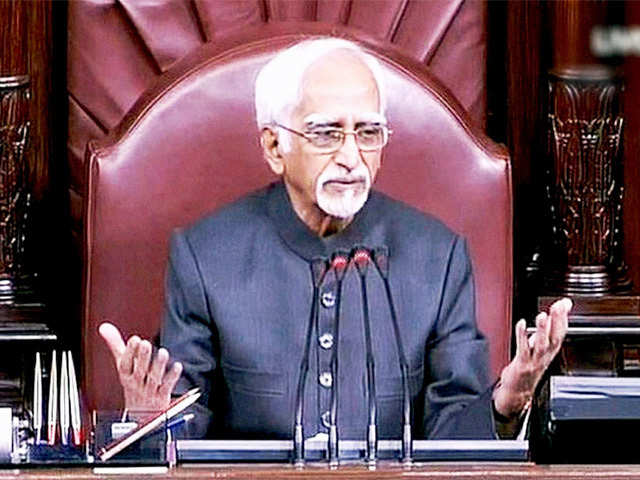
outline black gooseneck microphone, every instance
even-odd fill
[[[331,267],[336,277],[337,289],[335,304],[334,331],[334,346],[330,364],[332,379],[332,386],[330,412],[330,422],[328,443],[329,451],[329,461],[332,466],[337,465],[339,460],[337,418],[338,396],[338,356],[339,334],[339,326],[341,306],[341,297],[343,280],[349,263],[348,258],[348,252],[342,251],[337,251],[332,256],[331,263]]]
[[[411,397],[409,387],[409,366],[405,355],[401,337],[395,308],[389,282],[389,248],[385,246],[374,249],[373,254],[373,261],[383,281],[397,345],[400,366],[402,378],[403,396],[403,424],[402,447],[402,462],[407,463],[411,462],[412,458],[412,440],[411,417]]]
[[[365,341],[367,379],[368,409],[368,422],[366,458],[368,463],[375,463],[377,458],[377,406],[375,382],[375,368],[371,334],[366,281],[366,275],[370,258],[369,251],[363,247],[356,247],[352,253],[352,260],[355,265],[360,277],[361,285],[363,318]]]
[[[309,368],[309,356],[313,327],[317,322],[319,289],[321,284],[327,271],[327,260],[320,258],[312,259],[311,268],[313,287],[313,295],[308,325],[306,334],[303,354],[299,369],[296,399],[295,420],[293,437],[294,439],[294,446],[293,459],[295,464],[299,465],[303,464],[305,460],[303,423],[304,413],[304,393],[307,376]]]

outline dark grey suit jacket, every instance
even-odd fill
[[[435,219],[375,192],[345,231],[328,238],[318,238],[296,217],[283,184],[276,183],[220,210],[190,228],[178,231],[173,235],[167,277],[166,315],[160,341],[185,367],[176,394],[198,385],[204,393],[196,409],[198,419],[190,424],[189,437],[292,438],[296,384],[312,302],[313,287],[309,262],[316,257],[328,257],[339,248],[350,250],[354,245],[387,246],[390,251],[390,281],[405,350],[410,366],[410,387],[413,398],[413,421],[415,438],[495,438],[488,374],[487,344],[475,325],[473,276],[465,241]],[[339,340],[339,389],[338,426],[342,439],[365,439],[367,416],[362,300],[359,279],[354,269],[348,269],[343,285]],[[402,387],[397,348],[382,281],[374,269],[368,269],[367,280],[375,363],[380,438],[401,438]],[[327,275],[321,287],[321,303],[317,327],[313,332],[310,368],[305,397],[305,435],[326,431],[326,416],[330,403],[330,386],[326,374],[335,342],[327,341],[334,332],[336,283],[334,275]]]

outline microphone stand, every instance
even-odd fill
[[[353,251],[352,260],[356,267],[360,277],[362,298],[363,318],[365,338],[367,378],[368,410],[368,424],[366,461],[370,464],[375,464],[377,457],[377,407],[375,383],[375,368],[372,344],[366,282],[366,275],[370,258],[369,252],[364,248],[358,247]]]
[[[411,416],[411,397],[409,387],[409,368],[404,351],[392,295],[389,282],[389,251],[387,247],[377,247],[373,253],[373,259],[377,269],[383,281],[392,322],[397,345],[401,373],[402,377],[403,397],[403,424],[402,447],[402,463],[410,463],[412,460],[412,439]]]
[[[328,445],[329,455],[329,462],[331,466],[337,466],[339,459],[339,453],[337,421],[338,393],[338,356],[339,334],[339,326],[341,302],[342,286],[345,273],[348,266],[348,253],[343,251],[338,251],[333,254],[331,262],[331,267],[333,270],[336,278],[337,290],[335,306],[334,329],[334,337],[335,341],[330,365],[333,382],[332,383],[330,414],[330,421]]]
[[[309,366],[309,354],[313,328],[317,322],[318,306],[319,288],[327,271],[327,263],[325,259],[317,258],[312,261],[311,265],[313,288],[313,295],[310,315],[305,340],[303,355],[300,365],[299,372],[296,399],[295,421],[293,439],[294,437],[294,450],[293,455],[294,463],[298,466],[303,465],[305,460],[303,423],[304,413],[304,392]]]

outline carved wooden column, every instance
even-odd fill
[[[64,117],[64,112],[57,108],[56,96],[52,94],[53,82],[57,79],[53,72],[53,56],[54,46],[52,14],[55,6],[63,11],[67,8],[64,2],[40,1],[0,0],[0,42],[2,49],[0,56],[0,77],[2,81],[2,140],[8,142],[3,149],[2,163],[6,166],[10,163],[18,170],[3,175],[0,191],[0,201],[3,205],[2,224],[0,235],[0,303],[44,303],[58,289],[64,288],[63,275],[57,275],[55,282],[44,285],[43,280],[52,276],[53,268],[64,256],[58,240],[67,224],[62,212],[57,208],[59,188],[50,181],[55,178],[63,181],[65,173],[56,166],[62,164],[64,150],[59,146],[53,148],[54,143],[64,146],[65,140],[59,119]],[[16,127],[28,117],[29,126],[28,148],[18,152],[14,127],[5,128],[7,121]],[[13,94],[9,85],[28,77],[30,101],[23,103],[26,88],[19,85]],[[25,290],[25,281],[16,282],[18,277],[24,279],[27,271],[38,281],[29,282],[37,289],[37,293]],[[29,201],[29,229],[25,227],[24,216],[27,201]],[[12,300],[19,282],[21,295],[17,302]],[[19,113],[25,118],[8,118]],[[60,63],[64,66],[64,58],[59,58]],[[12,202],[11,213],[7,202]]]
[[[559,295],[570,295],[574,303],[562,355],[563,370],[568,374],[622,376],[640,374],[640,295],[633,291],[624,261],[623,236],[624,167],[622,154],[623,138],[622,81],[615,71],[603,65],[556,67],[549,74],[548,131],[548,171],[546,188],[551,227],[546,269],[546,294],[538,298],[538,307],[544,311]]]
[[[30,293],[29,277],[25,269],[25,241],[27,237],[30,199],[29,186],[29,170],[25,153],[30,126],[29,115],[29,101],[30,97],[28,76],[13,76],[11,77],[0,77],[0,304],[13,304],[19,296]]]
[[[627,114],[634,114],[622,106],[629,101],[623,89],[623,78],[593,55],[589,46],[590,33],[595,25],[619,24],[624,21],[620,5],[611,2],[563,0],[548,3],[552,30],[553,67],[548,74],[548,100],[546,104],[547,134],[546,176],[544,182],[549,222],[541,230],[541,240],[544,244],[541,268],[545,280],[543,288],[537,296],[537,308],[545,311],[558,296],[570,296],[574,304],[569,320],[569,331],[560,356],[561,370],[568,374],[594,375],[637,375],[640,370],[640,296],[632,287],[631,276],[637,274],[637,265],[631,263],[628,271],[624,260],[636,245],[627,243],[623,226],[624,217],[637,215],[629,209],[622,215],[628,185],[635,186],[625,174],[625,152],[629,135],[626,122]]]
[[[552,259],[554,266],[551,276],[551,287],[560,293],[599,294],[629,288],[629,281],[624,274],[622,259],[622,219],[623,177],[622,158],[620,152],[623,121],[620,108],[621,83],[614,71],[604,66],[591,65],[558,68],[551,71],[549,82],[548,140],[550,167],[546,187],[552,226]]]

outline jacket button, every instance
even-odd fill
[[[318,338],[320,346],[324,349],[328,349],[332,348],[333,344],[333,335],[330,333],[325,333]]]
[[[319,375],[319,381],[322,386],[326,388],[330,388],[332,385],[332,376],[330,372],[324,372]]]
[[[325,411],[321,416],[321,421],[324,427],[328,428],[331,426],[330,423],[330,413],[329,411]]]
[[[321,300],[322,305],[326,308],[332,308],[335,304],[335,296],[333,292],[329,291],[328,292],[324,292],[322,295]]]

